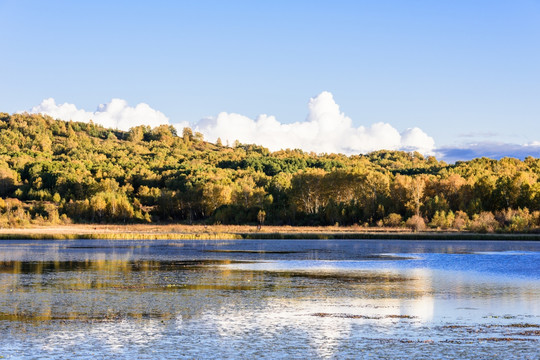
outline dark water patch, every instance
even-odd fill
[[[221,249],[218,249],[214,250],[202,250],[202,252],[211,253],[229,253],[234,254],[236,253],[241,254],[245,253],[246,254],[293,254],[304,253],[306,252],[292,251],[278,251],[256,250],[231,250]]]
[[[376,254],[372,255],[368,255],[361,258],[359,260],[409,260],[413,260],[417,259],[413,257],[400,256],[385,254]]]
[[[239,264],[250,264],[255,262],[247,260],[218,259],[197,259],[195,260],[166,261],[158,262],[159,266],[158,269],[161,270],[163,269],[166,270],[183,269],[188,268],[199,268],[204,267],[224,265]]]
[[[67,261],[0,261],[0,273],[21,274],[39,274],[57,272],[67,272],[72,271],[79,272],[94,271],[99,270],[112,272],[116,271],[120,272],[127,271],[133,272],[144,271],[167,271],[197,269],[204,267],[223,265],[253,263],[250,261],[245,261],[218,259],[217,260],[201,259],[195,260],[167,261],[144,261],[108,260]]]
[[[63,249],[112,249],[110,248],[119,249],[136,249],[144,247],[149,247],[149,245],[119,245],[112,244],[108,245],[92,245],[88,246],[78,245],[68,245],[60,247]]]

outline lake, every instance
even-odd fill
[[[373,358],[402,359],[464,358],[537,359],[540,335],[540,242],[341,240],[114,241],[97,240],[35,241],[0,241],[0,356],[4,358],[136,358],[140,359],[263,358]]]

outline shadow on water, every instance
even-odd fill
[[[98,260],[76,261],[0,261],[0,273],[23,274],[39,274],[51,272],[64,272],[71,271],[75,272],[95,270],[112,271],[131,271],[135,272],[140,271],[168,271],[197,269],[214,265],[246,264],[250,261],[242,261],[218,259],[214,260],[200,259],[198,260],[166,261],[136,261],[114,260]]]
[[[209,253],[219,253],[240,254],[293,254],[304,253],[306,252],[294,251],[278,251],[256,250],[227,250],[223,249],[217,250],[218,249],[214,250],[202,250],[202,252]]]

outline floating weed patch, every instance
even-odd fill
[[[327,317],[336,318],[358,319],[372,319],[374,320],[381,319],[381,317],[373,316],[360,315],[350,314],[341,314],[321,313],[315,313],[311,315],[313,316],[327,318]]]
[[[368,319],[372,320],[389,319],[413,319],[417,318],[416,316],[404,315],[395,315],[375,316],[359,315],[355,314],[333,313],[315,313],[311,315],[313,316],[326,318],[327,317],[336,318],[359,319]]]
[[[13,321],[31,323],[36,323],[56,321],[65,322],[87,322],[91,323],[98,322],[103,322],[120,321],[126,319],[158,319],[167,320],[173,318],[173,314],[145,312],[128,312],[124,313],[116,312],[110,312],[93,314],[81,313],[65,313],[61,314],[45,313],[29,313],[0,313],[0,321]]]
[[[516,338],[506,337],[500,338],[494,337],[490,337],[488,338],[479,338],[478,341],[483,342],[506,342],[525,341],[537,341],[537,339],[523,338]]]
[[[528,330],[526,331],[520,332],[515,334],[515,335],[526,336],[540,336],[540,330]]]
[[[496,315],[488,315],[483,317],[483,318],[488,319],[515,319],[518,317],[511,315],[500,315],[502,316]]]
[[[520,323],[515,323],[517,324],[504,325],[502,325],[506,327],[521,328],[540,328],[540,325],[538,324]]]
[[[315,272],[305,271],[277,271],[273,273],[280,277],[299,278],[305,278],[315,280],[329,280],[338,281],[342,283],[373,284],[399,283],[416,280],[411,278],[393,274],[384,274],[362,273],[351,274],[335,272],[313,271]]]
[[[469,332],[473,332],[486,331],[489,329],[494,329],[501,328],[499,329],[508,328],[540,328],[540,325],[536,324],[522,323],[517,323],[513,324],[490,324],[474,326],[464,325],[449,325],[441,326],[440,329],[463,329]]]
[[[413,319],[418,318],[417,316],[405,315],[387,315],[383,317],[385,318],[400,319]]]

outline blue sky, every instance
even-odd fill
[[[121,99],[130,107],[144,103],[164,115],[170,123],[197,126],[208,132],[210,139],[220,128],[215,124],[220,113],[243,115],[236,123],[245,127],[249,119],[258,124],[253,131],[262,131],[259,114],[271,115],[283,126],[321,117],[307,103],[325,91],[334,95],[322,109],[334,109],[333,100],[351,123],[350,128],[366,127],[354,141],[370,135],[372,124],[386,123],[402,135],[396,144],[403,144],[406,129],[417,128],[434,140],[434,149],[451,160],[473,156],[540,155],[540,112],[540,0],[488,1],[208,1],[48,1],[0,0],[1,27],[0,32],[0,111],[13,112],[30,109],[53,97],[56,105],[67,103],[93,113],[99,104],[109,104],[112,99]],[[199,121],[209,117],[214,121],[211,126]],[[232,121],[230,116],[221,116],[221,122]],[[282,126],[277,134],[284,137]],[[353,152],[363,147],[351,147]]]

